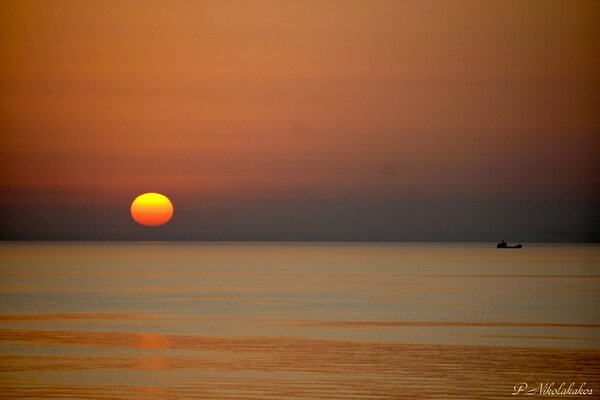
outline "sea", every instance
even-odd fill
[[[0,247],[0,399],[500,399],[523,398],[600,398],[600,244],[525,244],[522,249],[499,249],[492,243],[147,242],[1,242]]]

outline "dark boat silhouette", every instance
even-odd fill
[[[503,240],[497,244],[497,248],[521,248],[523,247],[522,244],[513,245],[513,246],[508,245],[508,243],[504,240]]]

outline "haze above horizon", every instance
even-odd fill
[[[0,3],[0,78],[3,86],[0,92],[0,240],[237,240],[452,241],[593,242],[600,241],[599,130],[600,4],[588,1],[450,2],[420,1],[291,1],[156,2],[134,1],[118,3],[7,1]],[[162,192],[174,202],[174,219],[160,228],[140,227],[132,221],[128,209],[135,196],[145,192]]]

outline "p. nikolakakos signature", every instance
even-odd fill
[[[590,388],[586,388],[587,382],[579,384],[572,382],[569,384],[562,382],[558,384],[554,382],[545,383],[541,382],[538,384],[530,387],[527,383],[523,382],[515,385],[512,395],[516,396],[519,395],[529,395],[552,396],[573,396],[592,395],[594,389]]]

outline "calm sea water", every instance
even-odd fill
[[[600,245],[527,245],[521,250],[497,250],[493,244],[159,243],[56,243],[0,243],[0,390],[2,398],[155,399],[492,399],[513,398],[514,385],[525,382],[534,387],[542,383],[583,383],[594,392],[584,398],[597,398],[600,393]]]

